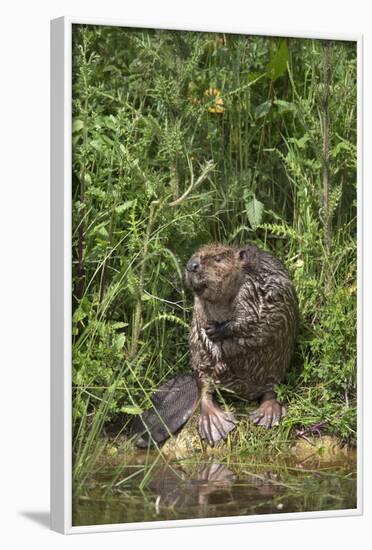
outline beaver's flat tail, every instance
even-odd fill
[[[132,433],[139,436],[136,445],[141,448],[145,448],[163,442],[173,434],[183,427],[193,413],[199,401],[199,390],[195,376],[191,375],[179,375],[169,380],[157,389],[152,398],[153,407],[143,413],[135,419],[132,425]]]

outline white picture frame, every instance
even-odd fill
[[[305,36],[291,29],[284,33],[277,33],[275,29],[257,30],[238,25],[233,28],[188,27],[180,25],[171,30],[185,30],[239,33],[253,35],[276,36],[338,40],[349,40],[357,42],[358,70],[358,168],[357,172],[358,184],[358,397],[358,449],[357,508],[346,510],[242,516],[213,519],[194,519],[72,527],[72,423],[71,324],[71,150],[71,111],[72,93],[71,84],[72,66],[71,36],[73,24],[110,25],[128,27],[170,29],[160,23],[155,25],[140,21],[134,21],[87,18],[62,17],[51,21],[51,528],[65,534],[161,528],[291,520],[343,516],[353,516],[362,514],[363,492],[362,464],[363,450],[362,395],[363,362],[362,353],[362,202],[363,198],[362,167],[363,150],[362,139],[362,71],[363,39],[361,35],[344,35],[329,33],[313,33]]]

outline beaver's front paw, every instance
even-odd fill
[[[213,341],[220,341],[229,336],[229,321],[218,322],[216,321],[209,321],[206,327],[205,331],[209,339]]]

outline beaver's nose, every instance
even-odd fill
[[[191,272],[195,272],[199,269],[200,265],[200,261],[197,259],[192,259],[188,261],[186,267],[187,271]]]

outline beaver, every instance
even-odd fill
[[[296,293],[288,272],[278,258],[252,244],[241,247],[214,244],[202,246],[186,264],[186,278],[194,293],[194,303],[190,337],[191,364],[194,376],[184,375],[182,379],[182,406],[175,390],[173,397],[167,396],[168,402],[161,398],[161,388],[157,396],[156,410],[144,413],[142,427],[149,437],[140,440],[140,446],[147,446],[151,439],[159,442],[182,427],[200,403],[199,433],[202,439],[206,439],[211,446],[223,439],[235,428],[237,421],[231,413],[221,409],[213,398],[216,388],[226,389],[247,400],[260,400],[260,406],[250,415],[254,424],[269,428],[279,423],[286,409],[277,401],[274,386],[282,381],[290,363],[293,353],[298,324],[298,303]],[[177,376],[172,382],[172,389],[178,390]],[[171,419],[168,413],[171,401],[173,405]],[[160,431],[162,439],[154,435]]]

